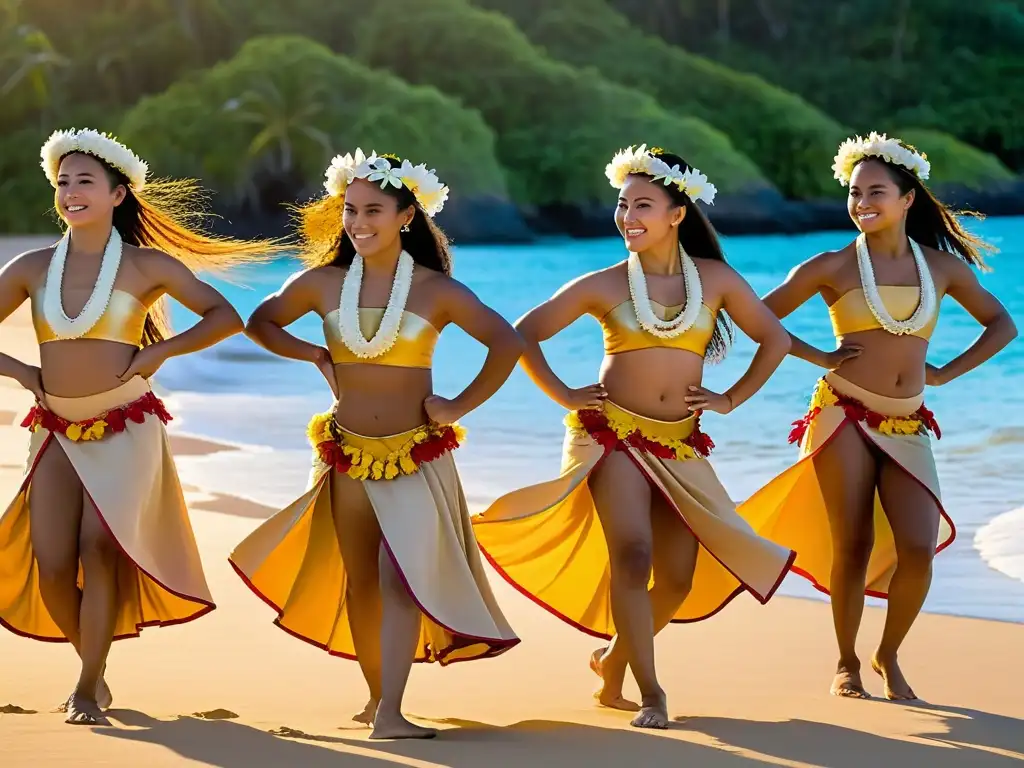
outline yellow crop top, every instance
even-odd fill
[[[862,288],[855,288],[846,292],[833,304],[829,307],[829,313],[836,339],[842,339],[846,334],[882,328],[869,308]],[[920,289],[915,286],[902,286],[880,285],[878,290],[886,309],[895,320],[903,321],[912,316],[920,301]],[[912,335],[925,339],[930,339],[938,319],[937,312],[926,326]]]
[[[703,357],[715,331],[716,323],[716,313],[703,304],[695,324],[685,332],[673,338],[662,338],[646,333],[639,324],[631,300],[621,303],[608,312],[600,321],[604,334],[605,353],[609,355],[624,352],[650,348],[668,348],[690,351]],[[650,301],[656,315],[662,320],[666,320],[677,315],[683,305],[669,307]]]
[[[106,309],[94,326],[79,338],[118,342],[138,346],[142,343],[143,331],[148,310],[137,298],[128,292],[115,289],[112,293]],[[31,305],[32,320],[36,335],[39,344],[60,340],[48,323],[43,312],[43,291],[41,287],[32,298]]]
[[[440,333],[428,320],[408,311],[403,312],[398,338],[392,348],[378,357],[366,360],[354,354],[342,341],[338,325],[338,310],[333,310],[324,317],[323,330],[332,359],[335,364],[367,363],[377,365],[412,368],[430,368],[434,349]],[[377,332],[386,310],[382,308],[359,308],[361,330],[365,337]]]

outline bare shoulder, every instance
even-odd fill
[[[469,290],[467,286],[453,277],[439,271],[424,268],[415,271],[413,277],[413,286],[419,285],[428,290],[442,295],[450,293],[457,293]]]
[[[566,283],[558,292],[563,292],[573,288],[579,292],[595,296],[607,294],[621,287],[623,280],[627,278],[627,262],[624,260],[610,266],[584,274]]]
[[[850,259],[855,256],[855,246],[851,244],[841,249],[821,252],[796,265],[789,272],[788,279],[816,280],[821,284],[828,284],[830,278],[834,276],[850,263]]]
[[[0,266],[0,272],[6,277],[19,280],[26,284],[34,285],[43,278],[48,268],[56,246],[49,246],[44,248],[30,250],[19,254]]]
[[[287,278],[281,289],[283,290],[294,285],[299,288],[312,287],[318,287],[330,281],[342,279],[347,272],[347,268],[341,268],[333,266],[322,266],[298,270]]]
[[[962,279],[966,277],[973,277],[974,273],[971,267],[964,259],[950,252],[926,246],[921,246],[922,252],[931,270],[942,275],[948,280]]]
[[[181,261],[158,249],[125,244],[123,248],[122,254],[130,264],[140,272],[148,276],[155,277],[166,275],[170,271],[176,271],[182,269],[188,269]]]

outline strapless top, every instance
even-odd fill
[[[833,304],[829,307],[829,313],[836,339],[841,339],[847,334],[881,328],[868,305],[862,288],[855,288],[846,292]],[[920,289],[916,286],[900,286],[882,285],[877,288],[887,312],[896,320],[903,321],[911,317],[917,308],[920,300]],[[913,335],[927,340],[931,337],[938,320],[937,311],[927,325]]]
[[[112,293],[106,309],[97,322],[85,334],[78,338],[111,341],[140,346],[148,310],[136,297],[125,291],[114,289]],[[60,340],[47,321],[43,311],[43,287],[32,297],[31,306],[32,321],[39,344]]]
[[[338,310],[333,310],[324,317],[323,328],[328,349],[335,364],[349,364],[358,363],[413,368],[431,368],[433,354],[439,335],[438,330],[426,319],[409,311],[403,312],[398,338],[393,346],[386,352],[378,357],[368,359],[357,356],[343,342],[338,325]],[[385,308],[359,308],[359,314],[361,330],[365,338],[371,337],[379,328],[385,312]]]
[[[606,355],[649,348],[667,348],[684,350],[692,352],[703,357],[715,331],[717,313],[702,304],[697,320],[692,327],[685,332],[672,338],[663,338],[649,334],[640,326],[631,300],[626,300],[609,311],[600,321],[604,335],[604,346]],[[669,307],[650,301],[656,315],[662,320],[667,320],[676,316],[683,305]]]

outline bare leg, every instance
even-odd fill
[[[369,689],[370,698],[364,710],[354,716],[353,720],[371,726],[380,700],[381,670],[380,646],[381,638],[381,602],[378,563],[381,534],[375,513],[360,482],[334,471],[331,478],[332,506],[337,537],[347,576],[346,597],[349,620],[359,664]]]
[[[831,691],[833,695],[855,698],[870,698],[863,687],[855,644],[864,608],[866,573],[874,540],[873,515],[877,465],[875,457],[856,427],[845,424],[829,445],[813,459],[816,474],[821,480],[821,488],[829,518],[833,551],[833,563],[831,575],[831,601],[834,624],[839,648],[839,660]]]
[[[881,642],[872,660],[872,668],[883,677],[886,698],[893,700],[914,700],[916,696],[900,670],[897,658],[899,648],[920,612],[930,587],[940,514],[934,497],[914,479],[890,460],[885,460],[879,475],[879,492],[885,513],[893,532],[897,555],[897,566],[890,584],[888,609]]]
[[[668,625],[690,592],[699,546],[696,539],[672,507],[661,495],[653,493],[651,521],[653,536],[653,558],[654,584],[649,593],[655,635]],[[597,670],[604,680],[597,699],[605,706],[633,711],[639,709],[638,705],[623,698],[622,689],[627,663],[625,648],[616,636],[601,657],[595,658]]]
[[[54,439],[38,462],[29,491],[29,506],[32,543],[39,573],[41,596],[49,614],[81,657],[81,643],[79,623],[82,595],[77,583],[79,566],[79,543],[84,493],[78,476],[60,445]],[[96,700],[103,709],[110,706],[113,697],[102,677],[97,685]],[[70,696],[57,710],[66,711]]]
[[[116,544],[102,523],[91,500],[85,498],[79,546],[85,582],[80,615],[82,669],[77,687],[69,702],[66,722],[74,724],[105,725],[110,723],[102,714],[95,693],[111,647],[117,616],[117,571],[121,555]]]
[[[624,452],[616,451],[607,456],[599,468],[592,473],[589,484],[604,531],[609,551],[611,575],[611,607],[619,638],[642,695],[641,710],[631,723],[637,727],[665,728],[668,723],[666,697],[656,677],[654,651],[654,623],[647,588],[652,566],[651,491],[647,480]]]
[[[416,650],[422,618],[419,608],[413,600],[386,547],[380,546],[379,565],[383,606],[381,634],[382,680],[380,701],[370,739],[432,738],[438,734],[436,730],[415,725],[404,718],[401,712],[402,701]]]

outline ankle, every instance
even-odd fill
[[[642,696],[641,701],[643,706],[653,706],[664,705],[667,699],[667,697],[663,689],[659,686],[655,686],[647,692],[641,691]]]
[[[860,672],[861,668],[861,663],[858,657],[854,655],[850,656],[842,656],[842,654],[837,665],[837,673],[843,673],[843,672],[856,674]]]
[[[897,660],[897,651],[895,650],[890,651],[886,649],[880,648],[874,652],[873,659],[874,663],[881,666],[891,666],[896,664]]]

